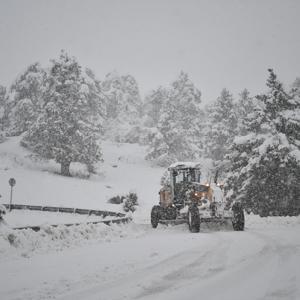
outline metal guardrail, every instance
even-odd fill
[[[32,205],[12,204],[11,206],[8,204],[3,204],[7,210],[8,209],[29,210],[39,211],[56,212],[68,213],[79,214],[100,216],[104,218],[109,216],[112,217],[118,217],[117,219],[107,220],[91,221],[79,223],[55,224],[49,225],[50,227],[67,226],[67,227],[72,226],[76,226],[84,224],[97,224],[102,223],[107,225],[116,224],[127,223],[133,220],[129,217],[128,217],[123,213],[119,213],[115,212],[98,210],[74,208],[62,207],[42,206]],[[21,227],[12,228],[16,230],[29,229],[35,231],[40,231],[41,227],[43,228],[43,226],[27,226]]]
[[[93,215],[106,217],[109,216],[121,217],[125,217],[125,213],[119,213],[115,212],[98,210],[90,209],[73,208],[65,207],[45,206],[30,205],[16,204],[11,204],[11,209],[28,210],[42,211],[55,212],[71,213],[87,215]],[[6,208],[6,210],[10,208],[10,204],[3,204]]]

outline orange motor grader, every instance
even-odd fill
[[[215,184],[201,183],[201,168],[199,163],[181,162],[171,165],[168,169],[169,175],[169,183],[164,185],[159,192],[159,205],[155,205],[152,209],[151,214],[151,223],[153,228],[157,227],[159,223],[168,224],[176,224],[187,223],[191,232],[199,232],[201,222],[223,222],[227,220],[231,220],[234,230],[244,230],[244,214],[241,205],[237,202],[230,205],[226,202],[223,196],[223,192],[220,185]]]

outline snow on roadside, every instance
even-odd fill
[[[284,217],[285,216],[279,217],[281,216],[271,217],[261,217],[257,215],[252,215],[254,214],[248,215],[246,213],[245,218],[245,226],[246,230],[259,229],[264,230],[262,229],[272,228],[272,229],[280,227],[287,227],[291,226],[292,227],[300,224],[300,216],[291,216],[293,217],[288,216]]]
[[[88,215],[83,215],[70,213],[52,212],[46,212],[26,210],[12,210],[11,212],[7,212],[4,217],[7,224],[12,227],[38,226],[42,225],[46,226],[52,224],[67,224],[74,223],[98,221],[103,220],[102,216]]]
[[[61,225],[55,227],[47,226],[49,225],[42,226],[40,231],[36,232],[30,229],[14,230],[0,223],[0,261],[3,260],[10,259],[13,257],[28,257],[38,253],[46,253],[50,251],[63,251],[65,248],[76,247],[89,244],[95,244],[112,242],[124,238],[136,238],[146,233],[148,226],[137,225],[133,223],[119,225],[113,224],[109,226],[104,224],[98,223],[100,224],[82,224],[68,227]]]
[[[189,232],[186,225],[169,226],[159,225],[158,229],[154,230],[147,224],[138,224],[131,222],[132,223],[118,225],[114,224],[110,226],[103,224],[84,224],[68,227],[61,225],[54,227],[47,225],[42,226],[40,231],[36,232],[29,229],[19,230],[13,230],[7,226],[0,226],[0,260],[10,259],[15,257],[29,257],[38,253],[46,253],[56,251],[61,251],[67,248],[71,248],[78,247],[89,244],[110,243],[125,238],[138,238],[150,232],[156,233],[161,233],[165,231],[166,237],[172,234],[185,234],[196,237]],[[286,229],[288,226],[292,228],[300,224],[300,217],[271,217],[263,218],[253,215],[246,215],[246,231],[249,232],[263,231],[265,229]],[[216,231],[227,231],[232,229],[210,227],[202,230],[198,235],[205,234],[212,234]]]

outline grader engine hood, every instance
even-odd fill
[[[206,185],[198,183],[192,183],[191,187],[190,196],[192,200],[195,200],[200,202],[203,201],[203,202],[212,201],[212,190],[209,185]],[[204,201],[205,200],[207,201]]]
[[[210,185],[206,184],[194,183],[191,185],[190,194],[190,201],[196,203],[200,211],[201,210],[212,209],[213,207],[222,205],[225,203],[224,200],[223,193],[219,186],[218,186],[214,184]]]

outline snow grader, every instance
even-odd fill
[[[213,222],[224,223],[228,221],[232,223],[233,229],[237,231],[243,231],[245,222],[243,209],[239,202],[231,203],[226,202],[223,195],[222,186],[218,185],[217,182],[211,183],[201,183],[201,167],[199,163],[179,162],[171,165],[168,169],[169,175],[168,183],[163,185],[159,192],[159,205],[152,206],[151,215],[151,223],[153,228],[157,227],[159,223],[166,224],[176,224],[187,223],[191,232],[199,232],[201,222]]]

